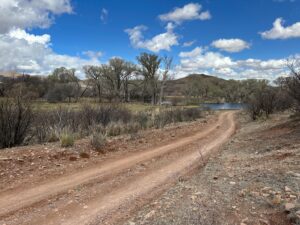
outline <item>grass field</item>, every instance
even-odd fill
[[[46,101],[40,100],[34,101],[33,104],[34,109],[39,110],[51,110],[56,109],[60,107],[66,107],[72,109],[79,109],[83,106],[81,105],[87,104],[95,106],[104,105],[115,104],[117,103],[99,103],[87,98],[86,98],[76,102],[72,102],[70,103],[66,102],[54,103],[50,103]],[[151,111],[160,109],[161,108],[172,107],[172,108],[176,107],[193,108],[198,107],[198,105],[178,106],[167,106],[153,105],[145,103],[132,102],[130,103],[118,103],[118,105],[122,106],[133,112]]]

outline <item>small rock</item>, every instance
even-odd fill
[[[285,192],[292,192],[292,190],[287,186],[285,186]]]
[[[259,192],[251,192],[251,194],[253,197],[257,197],[261,195],[260,194]]]
[[[295,195],[290,195],[288,196],[292,199],[296,199],[298,197]]]
[[[146,213],[145,219],[147,219],[153,216],[154,216],[155,212],[155,210],[150,211],[147,215]]]
[[[90,158],[90,155],[89,154],[85,152],[81,152],[80,155],[81,158]]]
[[[70,156],[69,159],[71,161],[76,161],[78,158],[75,156]]]
[[[261,190],[264,192],[267,192],[271,190],[273,188],[269,187],[265,187]]]
[[[263,193],[262,196],[265,197],[269,197],[271,195],[267,193]]]
[[[272,204],[275,205],[279,205],[281,202],[281,195],[275,195],[273,199],[272,200]]]
[[[17,158],[19,159],[16,160],[20,163],[24,163],[24,159]]]
[[[238,195],[241,197],[245,197],[246,193],[246,190],[244,189],[240,191]]]
[[[295,204],[291,203],[286,203],[285,206],[285,211],[288,212],[289,212],[295,208]]]
[[[83,208],[86,209],[89,207],[86,205],[84,205]]]
[[[191,197],[192,198],[190,199],[194,201],[197,197],[198,196],[192,195]]]

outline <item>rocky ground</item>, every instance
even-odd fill
[[[300,120],[290,118],[289,114],[271,116],[270,120],[253,122],[244,114],[239,115],[239,128],[234,138],[227,144],[223,148],[216,157],[210,158],[204,167],[197,170],[193,176],[181,178],[177,184],[159,198],[144,207],[126,223],[127,225],[142,224],[156,225],[163,224],[232,225],[279,225],[300,224]]]

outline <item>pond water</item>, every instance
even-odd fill
[[[205,104],[201,104],[200,106],[211,109],[212,110],[237,110],[242,109],[246,107],[246,104],[240,103],[203,103]]]

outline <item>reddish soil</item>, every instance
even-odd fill
[[[205,120],[201,120],[194,123],[177,125],[163,130],[142,132],[137,138],[119,138],[111,141],[107,147],[108,154],[103,156],[91,151],[87,140],[79,141],[73,149],[58,149],[57,144],[41,146],[27,147],[5,150],[0,153],[1,184],[0,188],[0,218],[1,224],[71,224],[113,224],[128,219],[136,210],[168,189],[182,177],[201,166],[206,159],[232,136],[235,131],[234,112],[224,112],[216,116],[210,116]],[[88,158],[82,158],[83,151]]]

